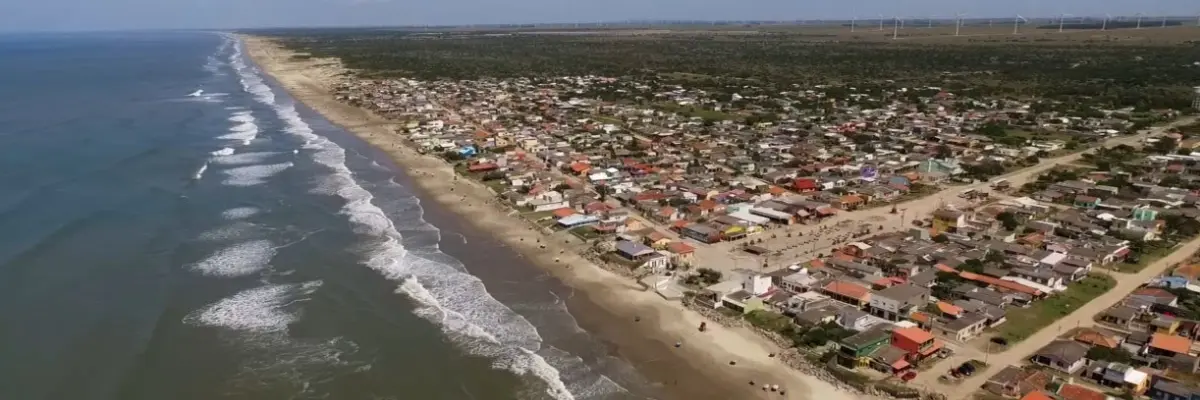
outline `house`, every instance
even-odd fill
[[[873,315],[892,321],[898,321],[906,318],[913,312],[926,303],[930,293],[926,288],[909,284],[901,284],[879,291],[870,296],[868,310]]]
[[[972,313],[957,319],[953,319],[944,323],[935,325],[934,330],[936,333],[960,342],[964,342],[979,335],[988,327],[988,319],[984,314]]]
[[[1118,306],[1109,309],[1102,313],[1099,318],[1101,322],[1113,325],[1126,330],[1133,331],[1144,331],[1148,326],[1145,322],[1141,320],[1142,311],[1128,306]]]
[[[933,223],[932,221],[933,234],[938,234],[948,232],[953,232],[967,224],[965,214],[960,211],[943,208],[936,210],[933,214]]]
[[[905,351],[893,346],[884,346],[873,353],[870,357],[870,363],[872,368],[885,373],[894,374],[898,374],[912,366],[906,359],[906,355]]]
[[[798,192],[803,193],[812,192],[818,190],[818,185],[815,179],[807,178],[797,178],[793,183],[793,188]]]
[[[1083,368],[1086,363],[1086,355],[1090,347],[1078,342],[1067,340],[1056,340],[1037,351],[1030,359],[1031,362],[1071,374],[1072,374]]]
[[[689,267],[695,264],[695,248],[683,242],[671,242],[666,247],[667,252],[670,254],[670,261],[673,265],[681,267]]]
[[[668,245],[672,243],[671,239],[665,234],[657,230],[653,230],[643,237],[643,243],[648,246],[655,249],[665,249]]]
[[[763,275],[754,275],[746,278],[743,282],[740,289],[725,295],[721,297],[721,305],[732,310],[745,314],[753,311],[765,309],[765,304],[764,300],[772,294],[775,290],[772,285],[770,277]]]
[[[1073,205],[1077,208],[1088,209],[1093,209],[1100,205],[1100,199],[1096,197],[1085,195],[1077,195],[1074,199]]]
[[[889,344],[891,337],[891,333],[886,330],[881,324],[850,336],[838,342],[839,347],[838,358],[840,363],[845,366],[852,368],[863,366],[868,366],[871,362],[870,356],[881,348]]]
[[[1154,376],[1151,384],[1145,395],[1154,400],[1200,400],[1200,389],[1172,380],[1159,376]]]
[[[1035,369],[1024,369],[1012,366],[1008,366],[991,377],[983,386],[985,390],[1003,396],[1017,397],[1045,388],[1051,377],[1045,372],[1039,371]]]
[[[863,205],[865,201],[861,196],[855,195],[846,195],[841,197],[832,204],[840,209],[847,210],[853,210],[857,209]]]
[[[1169,357],[1180,355],[1188,355],[1191,347],[1191,341],[1184,337],[1161,333],[1154,333],[1149,342],[1143,350],[1145,354]]]
[[[1115,349],[1119,347],[1121,343],[1120,338],[1114,335],[1106,334],[1097,330],[1087,328],[1083,328],[1075,335],[1073,339],[1080,342],[1088,345],[1102,347],[1111,349]]]
[[[635,264],[640,268],[644,268],[650,271],[661,271],[669,267],[670,259],[651,248],[636,242],[625,240],[618,240],[615,247],[615,252],[618,256],[627,261]]]
[[[894,330],[892,337],[892,345],[905,351],[910,362],[914,362],[922,360],[934,354],[943,347],[943,343],[937,339],[929,332],[916,327],[906,327]]]
[[[560,192],[552,190],[537,195],[528,197],[527,199],[523,200],[524,204],[517,204],[530,207],[536,212],[550,211],[570,207],[570,202],[564,198]]]
[[[1142,301],[1147,303],[1163,305],[1171,307],[1178,307],[1178,297],[1170,292],[1161,288],[1146,287],[1135,290],[1129,297],[1130,299]]]
[[[1131,365],[1120,363],[1101,361],[1097,361],[1088,366],[1086,376],[1104,386],[1139,395],[1148,389],[1150,382],[1149,374],[1136,369]]]
[[[1035,390],[1028,393],[1021,397],[1020,400],[1057,400],[1052,397],[1043,391],[1039,390]]]
[[[1058,397],[1064,400],[1108,400],[1113,399],[1105,394],[1077,384],[1072,383],[1068,383],[1059,387],[1057,394]]]
[[[831,297],[832,299],[853,305],[856,307],[862,307],[870,303],[871,291],[865,287],[851,282],[840,280],[834,280],[821,288],[821,292]]]
[[[690,238],[707,244],[718,243],[721,239],[721,232],[712,226],[698,223],[692,223],[684,226],[680,229],[680,234],[685,237]]]
[[[835,322],[840,326],[847,329],[861,332],[879,324],[876,322],[882,321],[876,319],[868,314],[857,308],[849,307],[842,307],[837,312]]]

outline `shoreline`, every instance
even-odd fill
[[[445,210],[460,217],[485,234],[489,234],[581,294],[599,314],[608,314],[608,323],[582,323],[606,319],[598,315],[580,315],[581,324],[603,341],[614,344],[615,351],[648,379],[662,383],[670,398],[737,398],[849,400],[864,397],[841,390],[829,383],[804,374],[769,356],[783,349],[749,329],[719,326],[702,334],[696,329],[700,322],[713,322],[679,303],[667,301],[630,280],[607,271],[579,255],[573,248],[552,243],[525,222],[491,205],[495,195],[484,186],[466,179],[458,179],[450,165],[435,157],[419,154],[391,129],[399,122],[385,120],[363,109],[340,102],[329,93],[328,86],[344,69],[329,60],[293,60],[291,51],[283,50],[269,39],[239,35],[250,58],[297,100],[365,142],[387,154],[415,184],[425,199],[434,200]],[[678,379],[679,369],[645,365],[658,360],[691,370],[701,376],[686,376],[690,381],[681,386],[666,382],[673,375]],[[775,384],[787,390],[787,395],[760,390],[756,385]],[[667,355],[666,359],[644,359],[652,355]],[[633,322],[634,316],[639,316],[643,321]],[[612,324],[622,318],[629,322]],[[682,344],[681,348],[673,348],[677,342]]]

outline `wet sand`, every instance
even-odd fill
[[[577,256],[571,248],[547,240],[526,223],[490,204],[495,195],[482,185],[456,178],[450,165],[435,157],[422,155],[405,145],[402,137],[394,134],[396,124],[374,115],[366,110],[337,101],[330,93],[329,86],[345,71],[335,60],[293,59],[292,53],[263,38],[242,36],[249,56],[294,97],[336,124],[389,155],[415,183],[425,199],[435,201],[444,209],[457,215],[488,236],[492,236],[578,292],[568,304],[582,327],[611,345],[616,355],[629,361],[647,378],[661,384],[665,398],[692,399],[793,399],[848,400],[857,396],[794,370],[767,356],[780,350],[776,345],[746,329],[725,328],[710,323],[708,332],[700,333],[697,328],[706,319],[675,302],[667,301],[630,280],[610,273]],[[786,396],[749,386],[749,381],[779,385],[789,391]]]

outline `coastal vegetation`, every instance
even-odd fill
[[[594,75],[652,80],[730,92],[749,83],[769,91],[817,85],[852,85],[858,91],[908,86],[914,99],[922,94],[918,88],[932,86],[977,97],[1037,98],[1032,111],[1048,109],[1131,108],[1138,110],[1189,108],[1194,94],[1190,86],[1200,81],[1200,47],[1193,43],[1120,44],[1063,41],[1050,43],[1019,42],[998,46],[966,41],[947,43],[852,41],[814,41],[798,31],[740,35],[723,35],[705,31],[684,31],[661,35],[540,35],[505,32],[423,32],[342,30],[278,32],[292,48],[317,57],[337,57],[364,76],[439,79],[525,78]],[[705,111],[700,116],[722,119],[729,116],[723,112]],[[842,98],[835,93],[827,93],[831,99]],[[600,96],[621,97],[617,92]]]

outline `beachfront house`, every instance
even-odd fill
[[[922,287],[909,284],[903,284],[890,287],[872,294],[869,299],[868,311],[873,315],[892,321],[898,321],[906,318],[915,310],[927,303],[929,291]]]
[[[664,270],[670,265],[670,258],[667,256],[649,247],[633,241],[620,240],[616,242],[615,251],[616,255],[636,268],[656,272]]]

